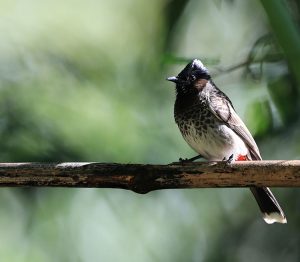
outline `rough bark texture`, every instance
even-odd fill
[[[176,188],[202,188],[225,187],[245,187],[254,186],[287,187],[300,187],[300,161],[295,160],[293,161],[282,160],[280,161],[263,161],[237,162],[233,164],[227,164],[220,162],[176,163],[165,165],[123,164],[109,163],[0,163],[0,186],[21,187],[21,186],[54,187],[83,187],[106,188],[120,188],[130,190],[139,193],[146,193],[153,190]]]

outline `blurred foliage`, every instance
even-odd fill
[[[282,75],[281,77],[272,81],[268,82],[268,88],[273,101],[284,124],[286,126],[293,123],[298,117],[299,107],[299,103],[298,101],[299,97],[297,88],[293,78],[288,75]]]
[[[198,1],[194,0],[180,1],[176,0],[144,2],[135,0],[125,1],[10,1],[2,0],[0,12],[1,23],[0,62],[0,127],[1,161],[78,161],[166,163],[195,154],[182,139],[173,119],[174,89],[165,79],[169,74],[174,75],[192,58],[200,58],[209,68],[217,85],[229,95],[236,109],[256,137],[263,157],[267,159],[294,159],[300,157],[299,80],[299,1],[240,1],[230,0]],[[121,190],[111,189],[6,189],[0,190],[0,256],[3,261],[257,261],[300,261],[299,245],[299,190],[285,189],[275,190],[288,218],[288,224],[267,226],[263,221],[255,202],[247,190],[237,189],[165,190],[141,196]]]
[[[251,124],[253,132],[256,134],[256,138],[263,136],[269,132],[270,132],[273,126],[272,117],[272,113],[269,102],[266,100],[262,101],[256,101],[252,103],[248,110],[247,114],[247,118],[256,120]]]

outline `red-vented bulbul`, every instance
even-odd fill
[[[236,161],[247,160],[261,160],[260,152],[252,136],[247,128],[235,111],[231,101],[213,82],[207,69],[200,60],[194,59],[175,77],[170,77],[166,80],[176,83],[176,98],[174,110],[175,120],[185,141],[199,154],[208,160],[220,160],[232,158]],[[251,190],[260,208],[266,223],[271,224],[275,222],[282,223],[287,223],[286,218],[280,206],[269,188],[265,187],[250,187]]]

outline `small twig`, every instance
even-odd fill
[[[230,66],[224,69],[219,67],[216,68],[215,70],[216,70],[213,74],[214,77],[227,73],[229,73],[244,67],[249,71],[250,65],[259,64],[260,67],[262,67],[263,63],[271,62],[275,62],[282,61],[282,54],[278,54],[269,54],[260,59],[255,59],[251,57],[251,56],[246,59],[246,61],[241,62],[235,65]]]
[[[217,76],[225,73],[229,73],[233,71],[234,71],[243,67],[248,67],[251,62],[252,64],[252,62],[247,60],[247,61],[242,62],[238,64],[231,66],[225,69],[219,68],[221,67],[216,68],[217,72],[216,72],[212,75]]]

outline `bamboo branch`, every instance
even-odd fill
[[[168,165],[119,164],[107,163],[5,163],[0,163],[0,186],[21,187],[25,186],[48,187],[83,187],[106,188],[119,188],[131,190],[138,193],[146,193],[153,190],[177,188],[198,188],[221,187],[242,187],[259,186],[282,187],[300,187],[300,160],[287,161],[286,159],[279,161],[259,161],[237,162],[233,164],[226,164],[222,162],[174,163]]]

